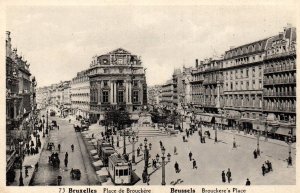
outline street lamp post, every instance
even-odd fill
[[[266,121],[265,126],[265,141],[268,141],[268,133],[267,126],[268,126]]]
[[[292,161],[291,150],[292,138],[290,135],[287,140],[288,148],[288,154],[289,152],[288,161],[288,166],[292,166]]]
[[[215,130],[215,142],[217,142],[217,128],[214,124]]]
[[[133,148],[132,153],[132,163],[135,163],[135,143],[138,142],[138,136],[136,136],[136,138],[134,133],[131,137],[129,135],[129,141],[132,145],[132,150]]]
[[[20,173],[19,182],[19,186],[24,186],[22,172],[22,166],[23,168],[22,164],[23,160],[22,149],[23,141],[20,141],[19,144],[19,148],[20,162]]]
[[[44,116],[45,118],[45,115],[41,116],[43,117],[43,122],[42,127],[43,133],[43,137],[45,137],[44,127],[46,127],[44,125],[45,121]]]
[[[260,154],[259,141],[260,136],[260,132],[258,129],[257,134],[257,154]]]
[[[126,155],[126,140],[125,135],[125,131],[124,128],[122,134],[123,132],[123,155]]]
[[[149,152],[147,148],[147,141],[148,141],[146,137],[144,140],[144,157],[145,163],[144,170],[147,175],[148,175],[148,164],[149,154],[148,156]]]
[[[160,184],[165,185],[166,185],[165,178],[165,164],[166,166],[165,160],[166,156],[165,158],[165,149],[163,146],[161,149],[162,155],[161,159],[162,157],[162,183]],[[171,155],[170,154],[169,152],[167,156],[168,160],[167,162],[170,162]],[[159,156],[157,153],[156,158],[156,160],[159,161]]]

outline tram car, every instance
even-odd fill
[[[109,156],[110,156],[115,153],[115,150],[113,146],[108,142],[102,139],[101,139],[97,141],[97,152],[99,157],[103,163],[103,166],[106,167],[108,166],[108,160]]]
[[[111,176],[112,182],[116,185],[128,185],[132,184],[132,167],[130,163],[131,162],[126,161],[120,154],[112,154],[108,159],[109,164],[108,165],[108,171],[110,178]]]

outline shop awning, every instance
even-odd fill
[[[238,121],[243,122],[248,122],[252,123],[258,120],[254,119],[246,118],[242,118]]]
[[[132,120],[139,120],[139,115],[137,114],[132,114],[130,118]]]
[[[291,134],[289,134],[290,130],[289,128],[279,127],[276,131],[275,133],[278,134],[288,136]]]
[[[216,117],[215,118],[215,122],[219,124],[228,125],[228,120],[224,118]]]
[[[265,131],[265,126],[260,123],[253,123],[253,130],[261,131]]]
[[[210,123],[211,122],[213,117],[209,116],[202,116],[201,119],[202,121]]]

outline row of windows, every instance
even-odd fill
[[[120,89],[117,93],[117,102],[119,103],[123,103],[125,102],[124,98],[125,94],[125,92],[121,90]],[[103,103],[109,103],[109,91],[102,91],[102,96],[100,100]],[[135,103],[139,102],[139,91],[133,91],[133,93],[132,97],[133,103]],[[98,97],[99,99],[98,92],[97,93],[96,91],[91,93],[91,101],[94,102],[98,102]]]
[[[262,81],[261,79],[254,79],[256,80],[252,80],[252,84],[251,85],[249,81],[235,81],[235,85],[234,82],[226,83],[224,90],[227,91],[231,91],[248,90],[256,90],[261,89],[263,88]]]
[[[242,78],[248,78],[250,74],[250,72],[249,71],[253,72],[251,74],[252,77],[256,77],[258,74],[258,77],[261,77],[262,75],[262,67],[260,66],[261,67],[256,67],[240,69],[238,70],[226,71],[226,74],[225,79],[227,80],[231,79],[231,81],[234,77],[235,79]],[[256,73],[256,70],[258,70],[258,73]]]

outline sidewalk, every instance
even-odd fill
[[[248,138],[257,140],[257,139],[256,135],[252,134],[244,134],[244,131],[240,131],[240,132],[237,131],[233,132],[233,130],[218,130],[218,132],[223,132],[229,134],[234,134],[242,137],[246,137]],[[262,141],[266,143],[271,143],[277,145],[279,145],[287,147],[289,146],[286,142],[275,139],[269,138],[268,137],[266,142],[265,140],[265,136],[261,135],[259,139],[259,141]],[[214,131],[212,128],[208,127],[204,127],[203,129]],[[296,149],[296,143],[292,143],[291,148]]]
[[[22,174],[24,186],[29,186],[31,180],[34,174],[35,166],[36,163],[39,162],[40,156],[44,145],[46,140],[46,136],[44,139],[42,136],[43,135],[42,132],[38,132],[40,136],[41,144],[41,148],[39,148],[39,153],[34,155],[29,155],[28,157],[27,153],[23,161],[22,168]],[[14,182],[9,185],[11,186],[19,186],[20,170],[21,169],[15,169],[16,174]],[[30,166],[32,167],[28,167],[28,175],[29,176],[25,177],[25,166]],[[31,134],[31,138],[34,144],[34,148],[36,144],[36,138],[32,135]]]

